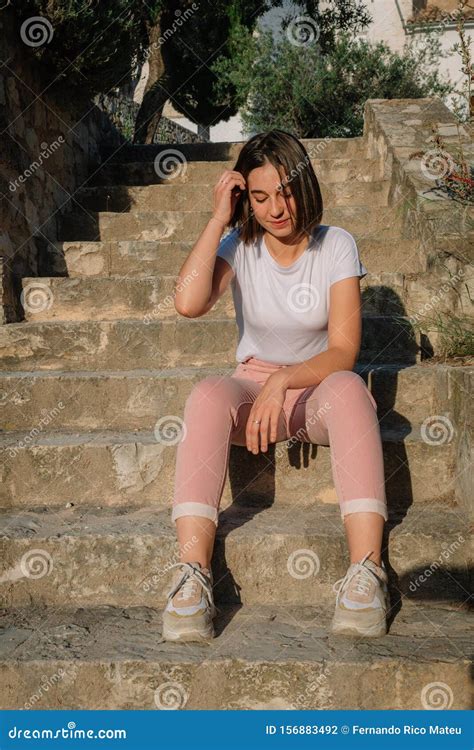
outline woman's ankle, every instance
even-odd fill
[[[203,558],[189,558],[185,557],[180,560],[180,562],[197,563],[202,567],[200,568],[205,568],[211,571],[210,562],[208,562]]]

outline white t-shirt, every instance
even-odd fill
[[[262,235],[254,242],[246,245],[238,238],[238,227],[231,230],[222,238],[217,252],[234,270],[231,287],[239,332],[239,341],[236,353],[237,363],[252,357],[279,364],[296,364],[328,349],[329,288],[332,283],[353,276],[364,277],[368,272],[360,259],[356,243],[352,235],[340,227],[329,225],[321,225],[313,230],[307,249],[291,266],[283,267],[271,256]]]

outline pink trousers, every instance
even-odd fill
[[[345,370],[332,373],[318,385],[300,389],[288,389],[279,419],[276,442],[294,439],[330,447],[332,473],[342,518],[349,513],[365,511],[377,512],[387,520],[382,444],[375,400],[359,373]],[[185,403],[183,437],[177,448],[174,494],[171,517],[173,521],[182,516],[201,516],[211,519],[217,526],[220,502],[226,478],[231,444],[246,446],[246,424],[252,405],[270,374],[282,366],[252,357],[238,364],[232,375],[206,377],[194,386]]]

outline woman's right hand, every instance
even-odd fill
[[[224,170],[214,188],[214,203],[213,216],[225,226],[230,223],[236,204],[243,191],[247,190],[245,179],[240,172],[231,170]]]

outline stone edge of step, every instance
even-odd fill
[[[0,508],[0,537],[4,543],[31,540],[31,529],[35,528],[34,541],[50,539],[58,541],[72,537],[122,537],[147,536],[175,538],[174,526],[171,520],[171,507],[162,505],[112,506],[81,505],[68,508],[62,506],[30,508]],[[291,518],[291,508],[281,505],[275,505],[258,508],[251,504],[234,503],[222,510],[223,517],[217,529],[217,537],[228,537],[230,532],[236,532],[240,536],[268,536],[271,530],[279,537],[327,537],[329,533],[341,541],[345,535],[337,504],[316,504],[304,508],[304,517]],[[418,507],[412,505],[407,509],[393,510],[386,523],[396,535],[438,538],[448,529],[451,533],[464,530],[467,518],[465,510],[456,506],[448,508],[441,504],[429,504],[429,525]],[[466,549],[466,563],[470,558],[470,552]]]

